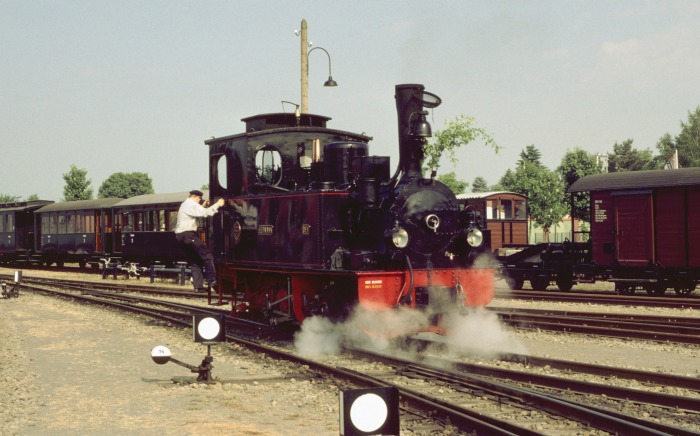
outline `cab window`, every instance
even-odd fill
[[[257,150],[255,156],[256,179],[258,183],[277,186],[280,182],[282,177],[281,156],[278,150],[274,146],[266,145]]]

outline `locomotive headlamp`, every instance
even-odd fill
[[[466,239],[468,244],[472,247],[476,248],[482,245],[484,237],[480,229],[473,228],[468,229]]]
[[[399,393],[397,388],[393,387],[357,389],[340,392],[340,435],[398,435],[400,431],[399,406]]]
[[[403,248],[407,246],[409,242],[409,237],[408,232],[404,229],[400,227],[395,227],[392,231],[391,235],[393,244],[398,248]]]

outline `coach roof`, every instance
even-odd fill
[[[581,178],[571,185],[568,192],[578,192],[597,191],[667,187],[700,185],[700,167],[694,167],[671,170],[660,170],[640,171],[618,172],[592,175]]]
[[[115,204],[123,200],[122,198],[106,198],[102,199],[82,200],[73,201],[59,202],[47,205],[37,210],[38,213],[73,210],[82,210],[93,209],[110,208]]]
[[[488,191],[486,192],[468,192],[456,195],[457,199],[461,200],[468,199],[482,199],[487,198],[492,196],[503,195],[512,195],[522,197],[526,199],[529,198],[525,195],[520,193],[509,191]]]
[[[147,194],[131,197],[127,199],[124,199],[114,206],[117,208],[124,207],[154,205],[177,203],[178,205],[188,198],[190,194],[187,192],[175,192],[177,193],[153,194]],[[203,190],[204,198],[209,198],[209,190]]]

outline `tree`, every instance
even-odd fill
[[[531,162],[537,165],[542,166],[541,159],[541,153],[535,145],[528,145],[520,154],[520,158],[517,163],[517,165],[521,165],[525,162]]]
[[[629,138],[621,143],[616,142],[613,146],[613,153],[608,153],[608,172],[634,171],[656,169],[657,165],[650,150],[639,150],[632,147],[633,139]]]
[[[465,181],[457,179],[455,172],[451,172],[446,174],[438,176],[437,179],[441,182],[448,186],[455,194],[460,194],[464,192],[469,185],[469,183]]]
[[[518,166],[514,172],[509,170],[501,180],[502,186],[507,190],[523,194],[528,197],[529,216],[541,226],[546,235],[553,225],[561,221],[567,212],[567,208],[564,201],[564,184],[559,178],[556,173],[532,161],[524,160]]]
[[[506,191],[510,189],[509,187],[515,185],[514,171],[510,169],[507,169],[505,174],[501,178],[497,184],[493,188],[493,190],[499,191]]]
[[[63,178],[65,182],[63,192],[64,196],[63,200],[66,201],[85,200],[92,199],[93,193],[93,189],[91,186],[91,180],[87,179],[87,170],[83,168],[80,169],[73,163],[69,172],[63,174]]]
[[[6,194],[0,194],[0,204],[8,203],[12,203],[18,201],[19,197]]]
[[[461,115],[453,120],[446,121],[446,126],[444,130],[438,130],[433,137],[433,139],[425,145],[424,150],[425,157],[423,163],[424,170],[431,171],[436,171],[439,167],[439,162],[442,155],[447,152],[451,162],[456,165],[457,161],[455,153],[458,148],[465,146],[474,141],[480,139],[484,141],[485,145],[493,147],[497,154],[500,148],[495,142],[491,135],[482,128],[474,127],[475,122],[474,118],[465,115]]]
[[[98,198],[105,198],[115,197],[124,198],[129,198],[134,196],[155,193],[152,184],[152,180],[146,173],[140,172],[124,173],[118,172],[112,174],[103,182],[98,191]]]
[[[696,167],[700,166],[700,105],[692,112],[688,112],[688,118],[687,123],[681,122],[681,131],[673,140],[668,133],[661,137],[657,144],[657,148],[660,156],[664,162],[668,161],[676,150],[678,150],[679,160],[680,167]]]
[[[582,177],[601,173],[602,171],[596,156],[578,147],[571,151],[567,151],[562,160],[560,166],[556,169],[564,182],[564,187],[566,193],[572,184]],[[572,212],[573,218],[589,221],[590,219],[589,215],[590,207],[589,203],[590,197],[588,193],[579,192],[574,194],[574,203]],[[565,201],[568,205],[571,201],[571,194],[565,193]]]
[[[26,198],[26,201],[31,201],[40,200],[38,194],[32,194]]]
[[[483,177],[479,176],[477,176],[472,183],[472,191],[475,192],[487,192],[489,191],[489,187],[487,182]]]

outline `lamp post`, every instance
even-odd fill
[[[329,78],[324,84],[324,86],[329,87],[337,86],[337,82],[333,80],[331,72],[331,59],[327,50],[321,47],[315,47],[309,50],[308,49],[309,46],[307,34],[307,24],[305,19],[302,19],[301,26],[301,30],[299,34],[301,41],[301,113],[308,113],[308,58],[310,53],[316,49],[320,49],[324,51],[328,57],[329,65]]]

